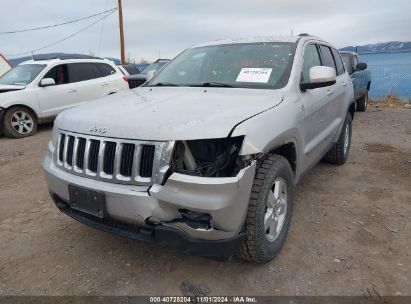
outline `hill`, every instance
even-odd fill
[[[411,51],[411,42],[391,41],[392,42],[387,42],[372,44],[362,45],[355,47],[357,46],[348,46],[340,49],[340,51],[349,51],[361,53],[369,53],[390,52]]]

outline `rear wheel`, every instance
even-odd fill
[[[289,163],[284,157],[277,155],[270,155],[260,165],[257,171],[252,190],[246,219],[245,226],[247,237],[236,254],[241,258],[259,263],[263,263],[271,260],[278,254],[285,242],[289,228],[292,214],[293,206],[294,184],[292,171]]]
[[[368,98],[369,100],[368,91],[365,95],[360,98],[357,102],[357,111],[365,112],[368,104]]]
[[[343,127],[338,140],[336,144],[330,149],[324,157],[324,161],[332,164],[341,165],[345,163],[348,157],[351,143],[352,121],[351,114],[348,113],[345,120]]]
[[[3,131],[4,135],[10,138],[21,138],[33,135],[37,132],[37,121],[36,117],[32,111],[24,107],[16,106],[18,107],[13,107],[7,110],[4,116],[3,125]]]

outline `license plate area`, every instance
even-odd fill
[[[102,218],[104,217],[106,209],[106,204],[105,195],[103,192],[95,191],[75,186],[69,184],[68,188],[69,192],[70,206],[73,209],[78,210],[97,217]]]

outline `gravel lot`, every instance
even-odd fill
[[[298,186],[290,235],[282,252],[276,259],[265,265],[250,264],[235,259],[230,262],[223,262],[197,257],[187,256],[172,248],[164,248],[128,240],[87,227],[59,213],[49,197],[41,165],[51,133],[51,125],[41,127],[39,133],[33,137],[20,140],[12,140],[0,137],[0,295],[182,295],[181,284],[185,281],[208,288],[210,295],[371,295],[376,296],[411,295],[411,111],[406,109],[371,109],[364,113],[355,113],[352,148],[347,164],[341,168],[320,163]]]

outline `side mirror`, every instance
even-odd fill
[[[330,67],[324,66],[315,66],[310,68],[309,73],[310,78],[310,82],[300,83],[300,87],[302,91],[307,91],[305,90],[330,86],[336,83],[336,74],[335,69]]]
[[[356,69],[357,71],[361,71],[367,69],[367,64],[365,63],[361,63],[361,62],[357,64]]]
[[[146,80],[149,81],[153,78],[157,71],[158,70],[151,70],[147,73]]]
[[[52,78],[43,78],[40,82],[40,86],[42,87],[53,86],[55,85],[55,80]]]

